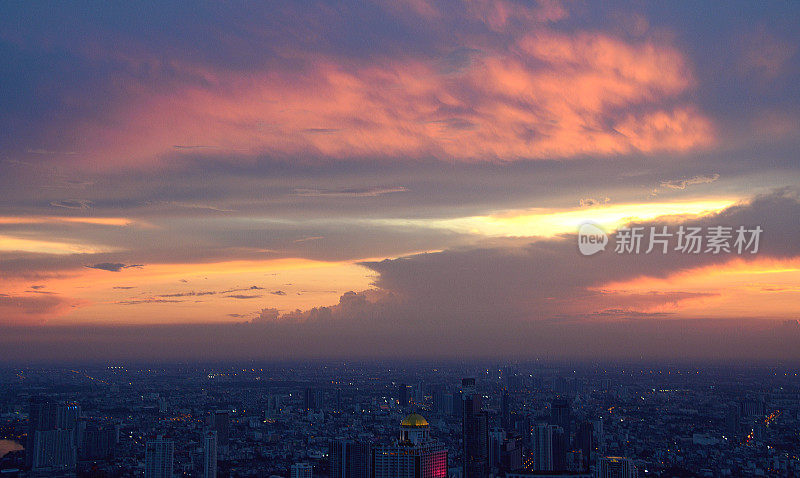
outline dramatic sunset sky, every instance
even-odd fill
[[[512,357],[549,359],[800,360],[800,12],[800,2],[725,2],[388,1],[382,2],[328,2],[160,4],[3,3],[0,14],[0,361],[353,357]],[[758,254],[615,254],[612,248],[587,258],[577,252],[577,227],[590,220],[611,232],[627,225],[760,226],[763,230]]]

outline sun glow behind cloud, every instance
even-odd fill
[[[489,215],[456,218],[415,220],[395,219],[378,220],[378,222],[393,225],[410,225],[445,229],[463,233],[494,237],[553,237],[564,234],[575,233],[580,225],[587,222],[595,223],[610,232],[630,222],[651,220],[662,217],[666,220],[674,221],[680,218],[697,217],[717,212],[738,202],[735,198],[711,198],[702,200],[629,204],[606,204],[589,207],[552,209],[546,208],[535,208],[500,212]]]

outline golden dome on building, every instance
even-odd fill
[[[428,427],[429,425],[428,421],[420,415],[416,413],[412,413],[402,420],[401,426],[406,427]]]

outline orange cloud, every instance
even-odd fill
[[[679,292],[686,295],[684,300],[660,304],[656,301],[639,309],[646,312],[659,312],[670,311],[677,317],[730,318],[773,318],[794,319],[800,306],[800,290],[797,286],[800,281],[800,259],[777,260],[773,259],[761,259],[749,261],[736,259],[723,264],[717,264],[672,274],[665,278],[643,277],[628,281],[602,285],[602,292],[623,301],[625,297],[646,294],[661,295]]]
[[[587,154],[606,155],[631,152],[686,151],[708,146],[715,140],[712,122],[695,107],[680,100],[693,85],[693,76],[681,53],[669,44],[648,40],[633,43],[599,32],[583,32],[568,36],[537,25],[536,33],[523,35],[509,47],[495,48],[478,39],[464,39],[464,46],[474,53],[466,65],[447,69],[438,61],[412,57],[376,59],[368,63],[303,52],[284,52],[300,65],[244,74],[177,64],[170,66],[203,78],[205,83],[158,90],[136,83],[123,83],[128,100],[117,105],[105,123],[84,123],[78,126],[83,149],[103,158],[103,164],[151,162],[164,155],[187,153],[233,153],[245,157],[259,154],[321,156],[333,158],[430,157],[468,161],[561,158]],[[508,21],[508,12],[472,12],[486,23],[499,26]]]

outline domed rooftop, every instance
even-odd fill
[[[416,413],[412,413],[405,418],[401,423],[401,426],[406,427],[428,427],[429,425],[428,421],[420,415]]]

